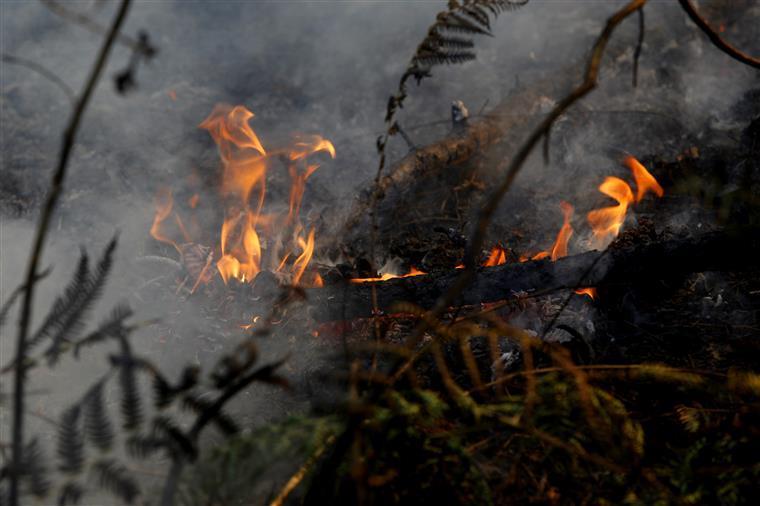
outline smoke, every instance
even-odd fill
[[[149,252],[148,232],[152,215],[152,197],[159,186],[183,182],[194,170],[213,182],[218,163],[214,142],[197,126],[218,102],[246,105],[256,115],[251,124],[266,147],[287,145],[293,133],[318,133],[336,144],[337,160],[322,165],[309,182],[303,206],[328,209],[331,216],[343,216],[377,169],[375,138],[383,129],[385,105],[417,44],[445,2],[194,2],[168,0],[133,4],[124,32],[133,35],[144,29],[160,52],[151,62],[139,66],[136,91],[124,96],[117,94],[110,79],[127,65],[130,50],[117,46],[89,109],[71,161],[64,197],[54,219],[52,237],[42,264],[56,266],[38,294],[38,320],[69,277],[83,244],[95,257],[110,236],[120,231],[117,267],[93,320],[98,320],[135,285],[132,260]],[[634,17],[625,22],[614,35],[598,89],[555,127],[550,164],[544,165],[538,153],[530,159],[518,181],[521,188],[539,189],[541,205],[515,210],[525,199],[508,196],[502,214],[505,219],[531,215],[550,241],[561,223],[558,202],[566,199],[579,208],[592,207],[602,175],[626,172],[616,161],[621,153],[673,157],[710,129],[745,124],[753,112],[731,109],[750,88],[758,86],[757,74],[717,51],[672,2],[653,2],[646,7],[646,38],[640,63],[638,88],[631,87],[631,69],[637,29]],[[449,118],[451,100],[462,100],[474,114],[495,106],[515,89],[584,59],[604,22],[621,2],[534,0],[522,9],[502,14],[494,24],[494,36],[477,39],[478,61],[461,66],[438,69],[419,87],[413,85],[400,121],[418,145],[433,141],[448,131],[448,125],[416,129],[412,126]],[[27,258],[33,220],[49,179],[70,107],[65,95],[50,82],[27,69],[2,62],[0,77],[0,148],[2,155],[0,202],[0,299],[4,300],[20,280]],[[77,91],[87,76],[101,38],[57,16],[38,2],[0,2],[0,50],[45,66]],[[54,411],[70,399],[56,385],[74,395],[92,378],[101,357],[96,356],[85,365],[70,364],[35,388],[53,389],[47,408]],[[760,41],[753,39],[753,27],[743,19],[727,20],[729,38],[749,53],[760,54]],[[179,353],[164,358],[170,366],[198,359],[198,348],[216,349],[217,343],[193,341],[185,347],[175,339]],[[110,2],[77,2],[70,5],[107,25],[114,6]],[[143,308],[140,318],[158,316],[174,306],[169,302]],[[392,161],[408,152],[402,140],[394,138],[388,152]],[[183,331],[204,334],[202,321],[190,320]],[[2,363],[6,364],[13,344],[6,336],[2,344]],[[758,19],[760,6],[748,6],[746,19]],[[275,345],[266,352],[274,357],[283,348]],[[12,319],[3,335],[12,335]],[[148,335],[138,342],[150,347]]]

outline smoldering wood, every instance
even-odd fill
[[[606,252],[592,251],[560,259],[554,262],[549,259],[482,268],[476,273],[473,280],[457,299],[455,306],[474,305],[517,298],[520,293],[545,293],[565,289],[631,284],[660,279],[667,279],[695,272],[752,270],[760,267],[760,229],[734,231],[715,231],[674,238],[613,243]],[[320,321],[343,320],[373,316],[372,290],[376,291],[377,309],[388,314],[397,302],[410,302],[428,310],[453,283],[461,272],[453,269],[448,273],[391,279],[383,282],[355,284],[345,283],[305,291],[315,319]]]
[[[394,188],[403,188],[417,183],[422,179],[435,177],[437,173],[453,165],[461,164],[486,151],[498,143],[502,143],[512,136],[518,138],[525,129],[526,121],[540,113],[543,103],[563,88],[578,71],[574,68],[557,74],[563,76],[560,80],[556,75],[542,80],[520,89],[506,98],[489,113],[476,119],[469,118],[465,128],[455,128],[445,137],[435,142],[416,149],[389,167],[378,183],[379,194],[385,195]],[[358,200],[345,222],[344,229],[349,232],[367,219],[367,211],[370,204],[372,188],[369,193]]]

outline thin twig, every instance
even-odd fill
[[[745,53],[734,47],[725,41],[716,31],[712,29],[708,23],[697,11],[692,5],[689,0],[679,0],[680,5],[693,22],[704,32],[715,46],[722,51],[738,61],[757,69],[760,69],[760,60]]]
[[[53,0],[40,0],[51,12],[97,35],[105,35],[109,33],[109,28],[102,25],[93,19],[82,13],[76,11]],[[139,40],[122,33],[117,33],[115,42],[127,47],[137,52],[143,52],[146,48]]]
[[[51,219],[62,190],[72,149],[86,108],[102,73],[111,50],[128,11],[130,0],[122,0],[97,57],[81,95],[73,111],[63,135],[61,149],[56,169],[53,175],[50,189],[40,216],[25,278],[25,289],[22,305],[16,348],[16,364],[25,364],[27,337],[32,315],[32,305],[38,266],[42,257],[44,244]],[[23,435],[25,367],[21,366],[15,370],[13,423],[13,454],[9,500],[10,506],[19,506],[19,482],[21,465],[23,461]]]
[[[76,99],[74,92],[64,81],[51,71],[45,67],[33,61],[3,53],[0,58],[3,62],[27,68],[37,73],[55,85],[64,92],[73,106]]]
[[[637,87],[638,83],[638,77],[639,61],[643,46],[645,31],[645,22],[644,9],[642,8],[638,10],[639,30],[638,39],[633,58],[633,74],[632,81],[633,87]]]

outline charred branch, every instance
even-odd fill
[[[548,259],[483,268],[475,272],[472,282],[453,300],[452,306],[474,305],[516,298],[520,292],[541,293],[580,287],[633,284],[648,280],[668,279],[695,272],[750,269],[757,268],[756,258],[760,255],[760,229],[712,232],[681,238],[647,241],[638,241],[634,244],[613,243],[606,252],[592,251],[560,259],[553,262]],[[325,321],[373,316],[373,289],[376,293],[377,308],[386,313],[393,312],[395,303],[411,302],[425,309],[433,307],[438,299],[452,287],[460,275],[460,270],[452,271],[438,276],[428,275],[394,279],[383,282],[334,286],[306,290],[310,305],[315,308],[315,318]]]

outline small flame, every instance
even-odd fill
[[[486,267],[498,266],[507,263],[507,253],[505,249],[498,245],[493,247],[490,253],[488,258],[483,265]]]
[[[573,234],[573,229],[570,223],[574,210],[574,209],[569,203],[562,201],[559,203],[563,213],[563,224],[558,234],[554,244],[551,250],[551,260],[554,261],[558,259],[567,256],[568,248],[568,243]]]
[[[630,187],[626,182],[619,178],[610,176],[599,186],[599,191],[612,198],[618,202],[618,205],[594,210],[590,211],[586,217],[593,231],[593,236],[592,243],[594,247],[601,248],[606,246],[613,238],[617,236],[625,220],[628,208],[634,201],[633,193]]]
[[[662,197],[665,194],[663,189],[656,180],[638,160],[631,156],[627,156],[624,161],[624,162],[632,172],[637,188],[636,203],[640,202],[648,191],[655,193],[658,197]]]
[[[305,242],[300,236],[298,239],[299,246],[302,250],[302,252],[293,263],[292,271],[293,273],[292,280],[292,284],[297,285],[301,278],[313,254],[314,248],[314,231],[313,229],[308,233],[308,238]]]
[[[584,288],[580,288],[576,290],[575,291],[576,294],[581,295],[585,295],[589,297],[593,300],[595,300],[597,295],[597,293],[596,288],[590,287],[586,287]]]
[[[350,283],[363,283],[385,281],[391,279],[411,277],[428,274],[412,266],[407,274],[397,275],[399,274],[383,273],[380,277],[372,278],[358,278],[350,279]]]
[[[168,217],[171,213],[173,208],[173,197],[171,189],[162,186],[157,192],[154,199],[155,213],[153,223],[150,230],[151,236],[157,240],[171,245],[179,251],[178,244],[162,231],[162,224]]]

